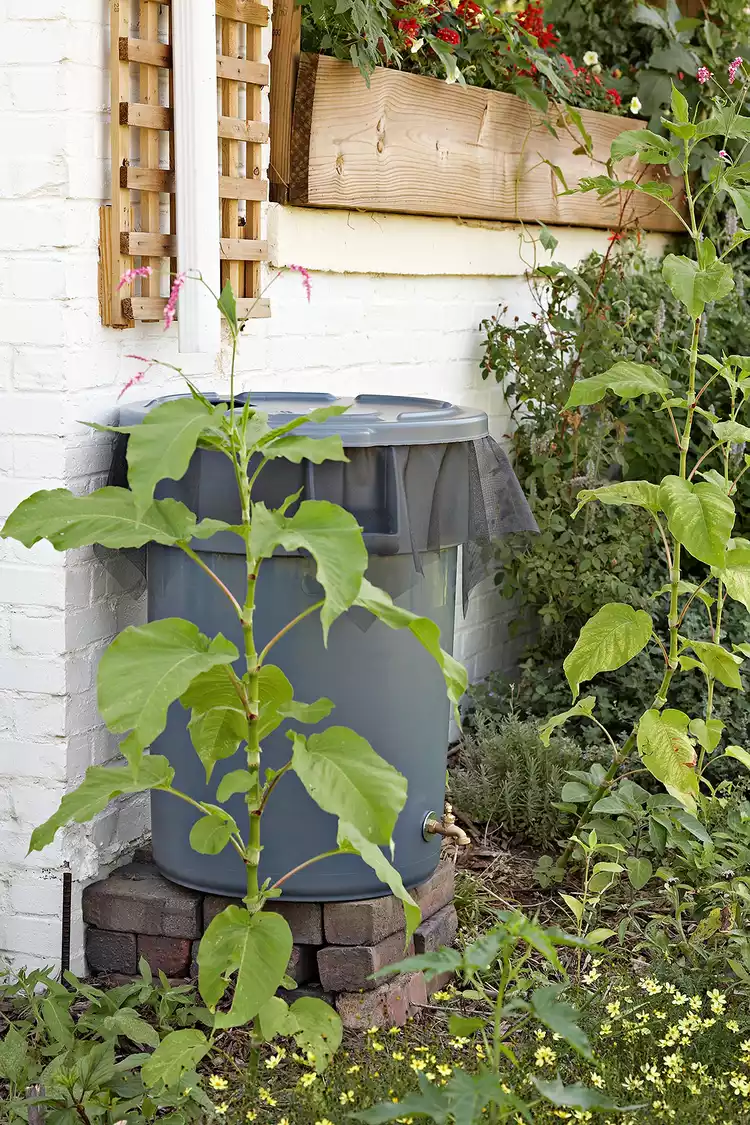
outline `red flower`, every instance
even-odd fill
[[[473,0],[460,0],[457,6],[456,11],[459,16],[463,18],[468,27],[472,27],[476,25],[478,16],[482,10],[480,5]]]
[[[543,9],[540,4],[530,3],[525,10],[517,14],[516,19],[519,25],[526,31],[537,39],[538,46],[544,51],[560,40],[556,34],[552,22],[545,25]]]
[[[621,105],[622,99],[620,94],[615,88],[611,88],[606,91],[606,95],[614,104],[614,105],[619,107]]]
[[[573,74],[577,74],[578,73],[574,63],[571,57],[562,53],[561,57],[566,63]]]
[[[412,46],[419,34],[421,26],[417,20],[412,18],[408,20],[399,20],[397,25],[399,31],[403,34],[405,46],[409,48]]]
[[[456,45],[460,43],[460,35],[456,30],[449,28],[440,28],[436,34],[437,38],[451,45]]]

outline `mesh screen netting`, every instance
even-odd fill
[[[363,528],[370,554],[412,554],[415,580],[422,572],[421,554],[445,547],[462,545],[462,602],[465,613],[471,590],[491,572],[492,543],[511,534],[538,533],[538,527],[505,451],[489,436],[468,442],[348,449],[349,462],[291,466],[286,463],[284,473],[298,473],[302,496],[336,502],[354,512]],[[168,482],[168,490],[160,493],[184,501],[201,518],[216,515],[215,502],[233,496],[231,466],[218,455],[200,451],[182,481]],[[98,547],[94,551],[126,595],[139,598],[145,586],[147,549],[114,551]],[[108,483],[127,484],[126,439],[119,437],[116,443]],[[290,495],[297,481],[284,477],[282,495]],[[273,480],[270,472],[265,485],[273,493]],[[221,517],[231,520],[233,512],[222,510]],[[257,496],[274,504],[273,494]],[[211,550],[208,540],[200,547]]]

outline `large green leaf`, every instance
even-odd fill
[[[263,1038],[266,1042],[270,1042],[278,1036],[292,1035],[296,1027],[296,1023],[290,1014],[289,1005],[278,996],[274,996],[260,1008],[257,1017]]]
[[[262,910],[252,914],[245,909],[232,905],[216,916],[209,925],[200,943],[198,955],[200,994],[212,1013],[228,988],[230,976],[236,973],[232,1002],[229,1012],[216,1012],[215,1025],[224,1029],[246,1025],[274,995],[284,976],[292,951],[292,935],[287,922],[277,913]]]
[[[201,854],[217,855],[227,846],[233,833],[237,835],[239,831],[236,823],[230,815],[223,810],[219,810],[214,807],[212,811],[201,817],[195,822],[190,832],[189,841],[193,850]]]
[[[27,1068],[28,1050],[26,1039],[10,1022],[4,1037],[0,1042],[0,1076],[11,1083],[20,1083]]]
[[[540,1093],[553,1104],[587,1111],[596,1109],[615,1111],[620,1110],[624,1111],[640,1109],[640,1105],[618,1107],[616,1103],[607,1095],[596,1089],[586,1088],[580,1082],[566,1086],[558,1076],[554,1081],[547,1081],[536,1077],[532,1080]]]
[[[560,1036],[587,1060],[593,1057],[589,1040],[584,1031],[578,1026],[576,1010],[570,1005],[560,1000],[559,996],[564,991],[565,985],[552,985],[538,988],[531,994],[530,1005],[534,1015],[554,1033]]]
[[[549,717],[539,729],[539,737],[544,746],[549,746],[552,732],[571,718],[581,716],[591,717],[596,703],[596,697],[592,695],[583,698],[566,711]],[[585,799],[588,799],[588,792]],[[563,796],[563,800],[568,799]]]
[[[639,722],[637,736],[638,748],[644,763],[651,773],[664,785],[668,792],[683,804],[690,812],[695,813],[698,782],[694,767],[696,758],[694,747],[687,733],[689,718],[681,712],[668,709],[661,713],[654,709],[646,712]]]
[[[335,434],[320,438],[292,432],[275,439],[264,445],[262,451],[264,458],[282,458],[297,463],[303,460],[318,464],[328,461],[345,462],[349,460],[344,450],[341,437]]]
[[[704,268],[700,268],[697,262],[684,256],[670,254],[665,257],[662,268],[663,277],[676,298],[685,306],[691,318],[695,319],[701,316],[708,302],[719,300],[730,292],[734,286],[731,267],[724,262],[715,260]]]
[[[292,685],[281,669],[273,665],[263,665],[259,674],[259,697],[260,701],[259,724],[259,737],[261,742],[286,719],[291,719],[301,722],[315,724],[328,717],[334,707],[333,702],[323,696],[310,705],[294,701]]]
[[[171,1032],[162,1040],[159,1046],[141,1068],[141,1076],[145,1085],[152,1089],[161,1085],[170,1088],[177,1085],[183,1073],[194,1069],[210,1050],[210,1045],[204,1033],[196,1029],[184,1029]]]
[[[602,374],[575,380],[564,408],[569,410],[581,405],[588,405],[601,401],[607,390],[611,390],[623,400],[654,393],[664,398],[670,394],[669,382],[663,374],[650,366],[627,360],[620,360]]]
[[[720,442],[743,443],[750,441],[750,427],[741,424],[735,421],[731,421],[718,422],[714,423],[712,427],[714,433]]]
[[[661,506],[666,514],[670,533],[696,558],[710,566],[723,567],[725,563],[726,550],[734,523],[735,511],[732,500],[712,482],[693,483],[676,476],[666,476],[661,483],[659,493]]]
[[[407,628],[426,650],[436,661],[444,677],[448,696],[455,707],[457,713],[459,703],[467,688],[468,680],[465,667],[440,647],[440,629],[430,618],[419,616],[396,605],[385,591],[371,584],[367,579],[363,579],[355,604],[366,609],[391,629]]]
[[[131,732],[121,745],[121,750],[130,761],[138,762],[144,749],[165,729],[168,707],[183,695],[197,676],[215,666],[230,664],[239,657],[236,647],[221,635],[209,641],[194,624],[178,618],[166,618],[140,626],[127,628],[116,637],[101,659],[98,672],[98,705],[105,723],[115,733]]]
[[[724,568],[717,568],[713,573],[723,581],[728,595],[733,599],[743,604],[750,613],[750,550],[738,547],[727,550]]]
[[[406,941],[407,945],[421,920],[420,908],[404,886],[401,876],[388,860],[379,847],[364,836],[353,824],[340,820],[337,835],[337,843],[342,850],[359,854],[362,859],[375,873],[383,884],[389,887],[393,895],[401,901],[404,909],[406,925]]]
[[[188,728],[194,748],[205,770],[208,781],[217,762],[233,755],[248,733],[248,720],[241,699],[225,665],[220,665],[211,668],[194,679],[180,698],[182,705],[193,710]]]
[[[67,489],[44,490],[33,493],[12,512],[0,533],[0,537],[16,539],[29,548],[45,537],[59,551],[98,543],[109,548],[139,547],[150,541],[166,544],[190,540],[195,531],[196,517],[184,504],[172,499],[155,501],[139,514],[136,509],[135,497],[128,488],[106,487],[82,496],[76,496]]]
[[[165,756],[149,755],[141,763],[137,770],[131,765],[116,768],[97,766],[89,767],[80,786],[64,796],[57,811],[32,833],[29,852],[39,851],[51,843],[59,829],[69,822],[84,823],[103,811],[112,799],[125,793],[133,793],[156,788],[169,788],[175,773]]]
[[[324,590],[325,598],[321,613],[321,622],[325,640],[332,622],[351,606],[359,592],[368,559],[360,527],[352,514],[329,501],[303,501],[294,516],[288,517],[259,503],[253,505],[250,550],[255,558],[268,558],[279,545],[286,551],[307,550],[313,557],[317,566],[317,578]]]
[[[742,691],[742,683],[739,672],[739,666],[742,662],[742,658],[735,656],[718,644],[690,640],[687,644],[696,654],[699,659],[705,666],[711,676],[727,687]]]
[[[668,163],[679,151],[675,145],[666,138],[646,129],[624,131],[614,138],[611,145],[610,156],[612,162],[616,163],[623,159],[638,155],[648,163]]]
[[[405,778],[389,763],[374,751],[367,740],[348,728],[334,726],[306,738],[294,731],[293,768],[306,790],[321,809],[353,825],[364,838],[375,844],[390,845],[396,820],[406,801],[407,787]]]
[[[185,397],[168,401],[150,410],[140,424],[128,427],[110,428],[129,435],[127,453],[129,487],[133,491],[138,509],[145,510],[151,503],[156,486],[163,479],[181,479],[187,470],[201,434],[217,425],[226,408],[223,404],[211,408],[198,399]]]
[[[341,1019],[336,1011],[326,1002],[314,997],[301,997],[291,1005],[290,1014],[296,1023],[294,1037],[297,1044],[305,1053],[310,1052],[314,1055],[317,1072],[322,1074],[341,1044],[343,1030]]]
[[[652,620],[648,613],[620,603],[609,603],[601,608],[582,628],[575,646],[565,660],[563,667],[574,698],[578,695],[580,683],[592,679],[598,672],[615,670],[627,663],[645,647],[651,637],[653,626]]]
[[[575,516],[586,503],[595,499],[606,505],[627,506],[636,506],[644,508],[654,513],[659,512],[659,486],[646,481],[624,481],[594,489],[583,489],[576,494],[577,506],[573,514]]]

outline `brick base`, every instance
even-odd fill
[[[373,982],[372,973],[402,959],[406,953],[428,951],[453,941],[456,930],[456,914],[453,906],[454,866],[442,861],[434,874],[412,892],[424,915],[407,951],[402,906],[393,896],[343,903],[274,902],[270,907],[288,920],[295,946],[286,972],[300,986],[296,992],[283,995],[290,1000],[306,994],[320,996],[337,1007],[345,1026],[353,1028],[404,1024],[413,1010],[426,1002],[428,990],[421,972]],[[86,926],[86,952],[91,972],[128,977],[134,975],[139,958],[144,957],[153,971],[162,970],[169,978],[197,977],[196,957],[200,936],[213,918],[235,900],[188,890],[170,882],[149,861],[132,863],[84,889],[83,915]],[[436,980],[428,991],[441,986]]]

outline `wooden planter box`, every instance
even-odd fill
[[[577,142],[562,130],[557,139],[538,123],[538,115],[516,96],[378,68],[368,87],[355,67],[327,56],[301,55],[293,116],[289,202],[301,205],[514,221],[523,221],[610,228],[618,225],[622,201],[615,194],[602,201],[595,194],[561,195],[563,188],[542,156],[561,168],[570,188],[585,176],[601,174],[606,169],[586,156],[572,155]],[[592,137],[595,157],[606,161],[613,138],[625,130],[643,128],[642,121],[583,110],[582,118]],[[678,220],[658,201],[639,193],[632,193],[626,211],[627,222],[637,219],[644,229],[662,231],[680,230]],[[643,166],[634,161],[618,165],[619,178],[643,172]],[[652,165],[646,176],[664,174]]]

